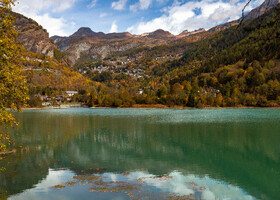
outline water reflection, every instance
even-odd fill
[[[0,192],[9,196],[20,193],[34,187],[42,180],[48,179],[49,169],[58,169],[65,168],[76,174],[83,174],[84,169],[95,168],[108,168],[112,174],[119,174],[124,171],[139,172],[147,172],[146,174],[160,175],[169,174],[175,171],[179,171],[186,177],[191,174],[207,179],[207,175],[214,180],[222,180],[233,186],[242,188],[252,195],[259,199],[277,199],[280,195],[279,187],[280,181],[280,149],[279,145],[280,139],[280,110],[268,110],[264,109],[252,110],[149,110],[105,109],[93,110],[89,109],[71,109],[67,110],[32,111],[16,114],[21,124],[14,132],[17,144],[26,147],[24,151],[0,161],[0,166],[6,167],[7,171],[0,174]],[[98,199],[104,199],[101,194]],[[113,196],[117,198],[124,198],[121,196]]]
[[[27,190],[23,193],[18,195],[14,195],[8,198],[12,200],[21,199],[74,199],[77,197],[73,192],[80,194],[78,199],[97,199],[101,191],[103,195],[102,199],[113,199],[117,197],[123,199],[174,199],[177,197],[183,199],[203,199],[207,200],[224,199],[228,199],[251,200],[256,199],[252,196],[247,194],[245,191],[238,187],[211,178],[207,176],[201,177],[192,174],[188,175],[175,171],[165,176],[158,176],[139,171],[135,172],[120,174],[113,173],[95,174],[76,176],[72,171],[66,170],[60,170],[58,171],[50,170],[46,178],[32,189]]]

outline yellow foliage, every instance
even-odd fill
[[[223,97],[221,93],[220,92],[217,96],[216,101],[217,106],[223,106]]]
[[[6,111],[6,108],[10,108],[13,110],[20,110],[21,106],[28,100],[26,82],[22,74],[22,70],[19,64],[22,60],[21,51],[21,46],[17,43],[16,39],[17,33],[13,25],[14,20],[12,16],[7,14],[7,11],[11,11],[11,7],[15,2],[12,0],[0,0],[0,6],[2,7],[0,10],[0,19],[3,19],[0,23],[0,78],[1,76],[0,83],[0,151],[5,151],[7,147],[7,144],[11,144],[10,138],[5,132],[7,127],[9,127],[18,124],[11,113]]]

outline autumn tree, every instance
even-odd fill
[[[21,59],[21,46],[17,43],[16,39],[17,33],[13,25],[14,19],[10,13],[11,9],[14,4],[15,0],[0,0],[0,151],[6,151],[7,147],[10,143],[10,139],[6,131],[8,127],[18,125],[12,113],[7,111],[6,108],[20,111],[22,105],[26,102],[27,98],[27,89],[25,80],[22,74],[22,70],[20,66]]]

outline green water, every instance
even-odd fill
[[[71,180],[76,175],[96,173],[95,168],[107,168],[98,174],[114,181],[120,180],[134,183],[136,179],[147,177],[156,177],[151,179],[144,179],[138,194],[143,199],[163,199],[171,194],[181,196],[196,193],[196,199],[266,199],[276,200],[280,198],[280,109],[232,109],[174,110],[170,109],[162,110],[136,109],[96,109],[74,108],[70,109],[27,111],[15,115],[21,125],[12,131],[12,135],[16,140],[17,146],[25,146],[24,151],[8,157],[0,161],[0,167],[5,167],[6,171],[0,173],[0,194],[3,198],[16,199],[134,199],[122,192],[111,193],[89,191],[88,185],[81,184],[59,189],[54,189],[49,187]],[[167,175],[171,178],[167,180],[161,180],[162,175]],[[127,177],[121,174],[126,171],[131,172]],[[193,187],[203,187],[203,191],[198,191]],[[143,193],[152,193],[145,197]]]

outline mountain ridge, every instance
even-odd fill
[[[230,22],[214,27],[208,31],[200,30],[192,32],[184,31],[180,38],[175,38],[165,30],[160,30],[140,36],[130,35],[126,33],[121,37],[117,32],[105,37],[102,33],[95,33],[89,28],[82,28],[69,37],[54,37],[56,45],[66,54],[54,50],[54,59],[41,55],[34,55],[28,51],[22,56],[27,59],[22,65],[27,78],[27,83],[34,95],[48,91],[53,94],[65,90],[85,90],[85,95],[81,96],[81,100],[91,106],[130,106],[134,104],[152,104],[177,105],[194,107],[211,106],[267,106],[280,105],[279,63],[279,6],[263,16],[253,20],[247,20],[240,26],[235,26],[238,22]],[[30,19],[28,23],[19,23],[19,30],[28,37],[32,36],[28,30],[41,31],[47,33],[44,29]],[[73,65],[65,65],[65,61],[69,59]],[[99,82],[93,87],[92,81]],[[32,24],[24,29],[25,24]],[[152,37],[156,35],[163,35],[157,38]],[[51,40],[44,35],[45,39]]]
[[[239,21],[230,22],[216,26],[208,30],[200,29],[189,32],[187,29],[178,35],[174,35],[167,31],[159,29],[152,32],[139,35],[134,35],[128,32],[118,33],[112,33],[94,32],[90,27],[81,27],[74,33],[68,37],[53,36],[51,41],[47,32],[33,20],[25,17],[19,14],[15,14],[16,18],[15,26],[19,32],[18,39],[25,48],[33,52],[53,57],[54,53],[53,49],[58,48],[63,52],[67,53],[72,64],[75,64],[80,57],[80,53],[87,53],[93,56],[100,56],[104,58],[112,52],[125,51],[129,49],[141,47],[151,47],[170,44],[175,44],[186,41],[190,42],[194,42],[210,36],[215,33],[221,31],[237,24]],[[261,6],[253,10],[246,15],[244,19],[245,21],[250,18],[259,16],[268,9],[264,9],[264,5],[268,4],[270,8],[278,4],[280,0],[265,0]]]
[[[188,35],[197,33],[198,32],[207,31],[203,28],[200,28],[196,30],[192,31],[189,32],[187,29],[176,35],[173,34],[167,31],[162,29],[158,29],[154,31],[140,34],[132,34],[128,32],[123,32],[107,33],[107,34],[103,32],[95,32],[89,27],[80,27],[76,32],[69,36],[69,37],[76,36],[87,36],[91,37],[95,36],[98,37],[111,38],[107,36],[111,36],[113,35],[117,36],[122,34],[126,34],[127,37],[134,37],[132,36],[141,37],[147,37],[147,36],[159,38],[160,36],[167,37],[180,37]],[[265,0],[261,5],[256,8],[255,8],[249,12],[250,13],[245,14],[244,18],[245,22],[246,20],[256,18],[262,15],[267,11],[274,7],[280,3],[280,0]],[[213,29],[217,27],[224,26],[233,23],[238,23],[241,21],[242,17],[239,19],[224,23],[211,28],[209,30]],[[55,35],[56,36],[52,36],[52,38],[62,37],[61,36]],[[89,34],[82,34],[79,32],[86,32]],[[120,38],[122,37],[117,37]]]
[[[247,20],[256,18],[262,15],[266,12],[280,3],[280,0],[265,0],[262,4],[245,15],[243,21],[246,21]],[[240,21],[242,18],[239,19],[239,20]]]

